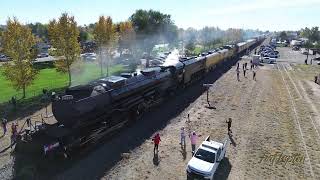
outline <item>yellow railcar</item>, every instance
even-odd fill
[[[217,52],[215,53],[213,53],[207,56],[206,57],[206,71],[209,71],[215,68],[216,65],[220,63],[223,59],[223,55]]]

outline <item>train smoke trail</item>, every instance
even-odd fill
[[[176,64],[179,63],[179,56],[180,58],[179,51],[176,49],[174,49],[167,57],[165,60],[165,63],[164,61],[163,66],[171,66]]]

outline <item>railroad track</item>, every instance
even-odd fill
[[[306,159],[307,166],[309,170],[308,175],[309,173],[312,179],[320,179],[320,165],[319,161],[320,155],[320,135],[315,123],[311,116],[305,112],[300,108],[304,108],[308,106],[303,106],[304,104],[308,104],[304,94],[300,92],[296,83],[292,78],[286,67],[282,62],[276,65],[278,70],[283,81],[285,87],[288,93],[290,105],[293,113],[293,117],[301,139],[302,147],[304,151]]]

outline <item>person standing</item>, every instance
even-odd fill
[[[197,139],[198,136],[197,135],[194,130],[189,136],[190,138],[192,150],[192,156],[195,152],[195,151]]]
[[[16,106],[17,102],[15,97],[13,96],[12,95],[11,102],[13,106],[13,109],[16,110]]]
[[[3,118],[2,119],[2,125],[3,129],[4,133],[3,131],[3,137],[6,133],[7,131],[7,119]]]
[[[156,151],[158,155],[158,147],[161,140],[160,135],[159,133],[156,133],[154,137],[152,139],[154,143],[154,154],[157,154],[155,153]]]
[[[256,80],[256,72],[257,71],[253,70],[253,80],[257,81]]]
[[[18,124],[16,124],[13,122],[12,121],[11,128],[11,133],[12,131],[11,140],[11,144],[10,148],[12,148],[13,144],[17,141],[16,140],[18,134],[17,129]]]
[[[243,69],[243,72],[245,78],[246,76],[246,69]]]
[[[240,81],[239,74],[240,74],[240,70],[238,69],[236,70],[237,76],[237,80]]]
[[[232,123],[232,118],[229,118],[227,122],[226,120],[226,122],[228,126],[228,134],[229,132],[232,133],[231,127]]]
[[[181,146],[185,146],[186,145],[185,142],[185,131],[183,126],[180,131],[180,142]]]

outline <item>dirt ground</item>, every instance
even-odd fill
[[[50,104],[47,108],[43,108],[33,113],[29,116],[23,118],[19,118],[14,120],[7,123],[7,132],[4,136],[2,126],[0,129],[0,179],[3,180],[7,179],[11,179],[13,178],[14,166],[14,156],[13,152],[10,147],[11,141],[11,124],[13,123],[17,123],[18,125],[18,132],[21,132],[24,128],[25,130],[26,126],[25,122],[27,118],[30,118],[33,125],[37,120],[37,123],[42,121],[42,118],[45,122],[50,123],[52,123],[57,122],[56,121],[52,115],[51,108]],[[12,149],[14,149],[14,145]]]
[[[179,144],[180,139],[179,132],[181,127],[185,127],[188,132],[195,131],[199,136],[198,146],[209,134],[213,140],[221,141],[229,137],[231,142],[228,147],[226,157],[219,167],[216,174],[215,179],[320,179],[320,87],[312,81],[315,75],[320,72],[320,66],[303,64],[306,57],[299,52],[293,51],[289,48],[278,48],[281,57],[276,64],[263,64],[256,69],[257,75],[257,81],[252,80],[252,71],[248,70],[245,78],[242,71],[239,83],[236,77],[236,65],[219,77],[209,77],[215,81],[204,80],[197,83],[183,93],[155,108],[132,126],[124,129],[113,137],[100,144],[87,154],[75,160],[68,166],[48,175],[37,177],[46,177],[45,179],[153,179],[186,179],[186,165],[192,157],[190,139],[186,139],[187,145],[185,150]],[[0,179],[11,179],[14,165],[10,152],[0,153]],[[159,156],[153,156],[153,148],[152,137],[155,132],[159,132],[162,140],[159,147]],[[215,109],[206,108],[206,94],[201,85],[209,82],[215,82],[209,91],[209,100]],[[233,137],[227,136],[227,126],[225,122],[230,116],[233,120],[232,127]],[[9,139],[8,135],[1,139],[1,148],[6,147]],[[248,60],[240,60],[240,68],[243,63]],[[189,113],[190,120],[186,119]]]
[[[252,80],[252,72],[248,69],[246,79],[242,74],[240,83],[236,78],[236,65],[216,81],[210,91],[210,100],[217,109],[206,109],[206,93],[202,95],[181,113],[176,117],[170,120],[166,127],[159,131],[162,139],[159,149],[159,156],[154,158],[151,137],[138,147],[130,151],[130,157],[123,158],[120,162],[104,175],[103,179],[186,179],[186,166],[191,157],[191,148],[190,141],[187,141],[186,152],[179,146],[179,129],[186,126],[189,131],[196,131],[200,136],[198,145],[208,134],[214,139],[221,141],[227,136],[227,127],[225,122],[230,116],[233,120],[232,127],[233,135],[230,139],[231,143],[227,151],[226,158],[219,168],[215,179],[320,179],[320,118],[319,109],[320,87],[313,82],[313,76],[320,70],[318,66],[301,65],[306,57],[287,48],[278,48],[281,55],[280,62],[273,64],[265,64],[257,68],[257,81]],[[294,161],[279,160],[279,156],[294,157],[301,160]],[[187,121],[187,114],[190,114],[190,122]],[[244,63],[243,59],[240,64]]]

